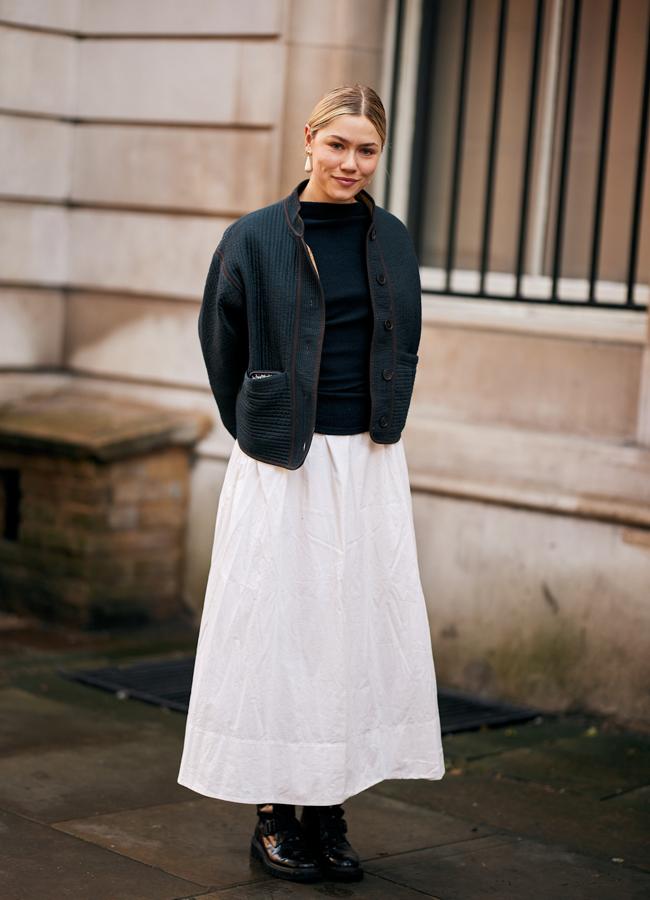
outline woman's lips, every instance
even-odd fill
[[[334,176],[339,182],[346,186],[349,186],[356,183],[358,179],[346,179],[336,176]]]

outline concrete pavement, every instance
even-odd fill
[[[345,802],[349,838],[364,860],[365,878],[355,885],[327,881],[299,887],[266,875],[247,852],[255,817],[254,806],[203,798],[176,783],[186,717],[134,700],[126,700],[60,677],[56,669],[126,664],[140,660],[188,655],[195,648],[195,631],[164,627],[137,633],[84,635],[7,618],[0,621],[0,897],[7,900],[174,900],[185,898],[353,897],[398,900],[483,900],[489,898],[548,900],[636,900],[650,897],[650,735],[627,731],[614,723],[577,714],[539,720],[525,725],[446,736],[447,773],[442,781],[386,780]]]

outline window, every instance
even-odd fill
[[[418,5],[417,66],[413,73],[412,140],[407,182],[387,182],[387,204],[407,221],[421,260],[423,292],[646,311],[650,278],[650,185],[647,171],[649,86],[650,0],[421,0]],[[408,62],[406,12],[414,3],[398,3],[399,76]],[[398,125],[400,129],[400,90],[395,91]],[[395,132],[389,139],[396,143],[403,138]]]

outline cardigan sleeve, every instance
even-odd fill
[[[222,242],[214,252],[206,279],[198,321],[199,338],[211,389],[217,404],[221,420],[232,437],[237,438],[236,421],[236,397],[248,364],[248,328],[245,298],[239,280],[225,261]]]

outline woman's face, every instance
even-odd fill
[[[313,169],[300,199],[330,202],[354,202],[356,194],[370,182],[378,163],[381,151],[381,142],[378,132],[366,116],[345,114],[338,116],[312,136],[309,126],[305,125],[306,146],[311,150]]]

